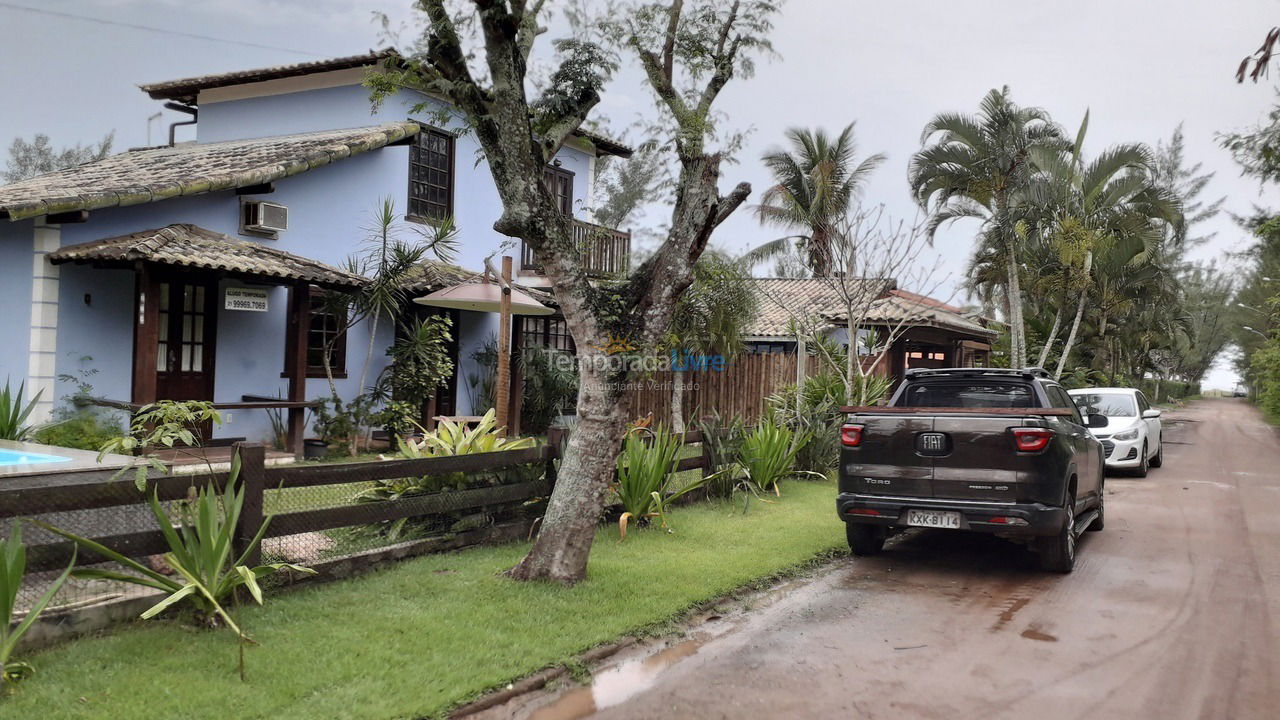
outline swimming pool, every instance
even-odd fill
[[[52,463],[69,462],[72,458],[67,457],[0,448],[0,467],[24,465],[47,464]]]

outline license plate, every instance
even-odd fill
[[[910,526],[949,529],[959,529],[961,525],[959,512],[940,511],[909,509],[906,516],[906,524]]]

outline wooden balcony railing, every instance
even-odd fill
[[[584,266],[587,274],[596,277],[625,274],[629,269],[631,233],[625,232],[578,220],[572,220],[572,240],[581,252]],[[522,243],[521,256],[521,271],[539,274],[543,272],[541,264],[537,260],[531,248]]]

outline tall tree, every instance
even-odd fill
[[[1151,166],[1152,181],[1165,190],[1180,203],[1183,216],[1181,231],[1172,237],[1173,242],[1168,251],[1180,257],[1185,250],[1192,249],[1212,239],[1215,234],[1193,235],[1195,227],[1217,216],[1226,200],[1225,195],[1209,202],[1201,198],[1216,173],[1203,171],[1203,163],[1188,164],[1185,154],[1185,141],[1183,125],[1179,122],[1168,142],[1158,141]]]
[[[998,250],[1005,268],[1003,285],[1011,343],[1011,363],[1015,368],[1026,365],[1026,345],[1019,257],[1020,241],[1018,230],[1019,212],[1035,168],[1031,153],[1038,148],[1059,151],[1066,146],[1060,127],[1041,109],[1015,105],[1007,87],[989,92],[981,102],[977,116],[943,112],[932,119],[921,133],[922,150],[914,155],[909,166],[909,181],[918,204],[932,212],[926,229],[931,239],[940,226],[966,217],[982,220],[984,238]]]
[[[673,363],[671,401],[672,431],[678,433],[685,432],[683,410],[684,380],[689,358],[717,354],[731,361],[743,348],[743,330],[758,314],[758,298],[750,283],[749,268],[716,251],[707,251],[694,265],[694,281],[680,300],[669,331],[669,347],[674,354]]]
[[[777,256],[794,245],[804,253],[810,270],[816,278],[829,275],[832,268],[831,238],[861,192],[870,174],[885,161],[885,155],[876,153],[855,164],[856,144],[854,137],[854,123],[850,123],[833,139],[823,130],[789,129],[786,134],[792,149],[767,153],[762,160],[775,179],[754,211],[762,224],[780,228],[795,233],[755,248],[747,256],[749,263]]]
[[[0,179],[7,183],[15,182],[47,173],[76,166],[104,158],[110,154],[114,140],[114,131],[104,136],[96,145],[76,145],[55,149],[47,135],[37,134],[29,141],[15,137],[9,148],[9,155],[5,172],[0,173]]]
[[[657,251],[621,281],[592,283],[570,229],[571,219],[562,213],[542,180],[545,167],[596,106],[614,64],[610,46],[579,38],[557,41],[555,67],[541,94],[531,98],[530,60],[542,27],[543,2],[476,0],[462,7],[446,7],[445,0],[418,0],[427,28],[416,46],[367,77],[377,100],[406,89],[448,99],[464,118],[480,144],[504,208],[494,230],[527,243],[542,261],[579,351],[581,381],[577,409],[579,423],[568,444],[557,483],[532,550],[509,574],[516,579],[573,582],[584,578],[590,549],[629,414],[625,387],[631,368],[607,353],[610,337],[623,337],[642,347],[658,348],[680,298],[693,279],[693,265],[706,248],[712,232],[747,198],[751,188],[744,183],[722,196],[718,189],[722,155],[709,147],[717,98],[732,78],[751,74],[753,54],[770,49],[767,37],[776,5],[760,0],[639,3],[615,10],[599,23],[617,47],[636,59],[672,128],[670,145],[678,162],[668,231]],[[466,45],[467,29],[474,29],[477,47]]]

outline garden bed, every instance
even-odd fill
[[[77,641],[30,657],[39,673],[1,706],[15,717],[74,718],[173,717],[191,718],[400,718],[438,715],[491,689],[624,635],[661,625],[695,606],[805,563],[844,544],[832,506],[832,483],[793,481],[784,484],[782,499],[771,503],[752,502],[745,516],[740,501],[682,507],[672,514],[673,535],[654,529],[632,533],[619,544],[616,528],[602,527],[593,550],[588,579],[572,588],[510,582],[499,574],[519,560],[528,547],[520,543],[417,558],[356,578],[275,595],[264,608],[244,608],[241,619],[260,644],[247,651],[248,682],[241,683],[236,673],[236,642],[229,632],[194,631],[171,622],[144,624]]]

